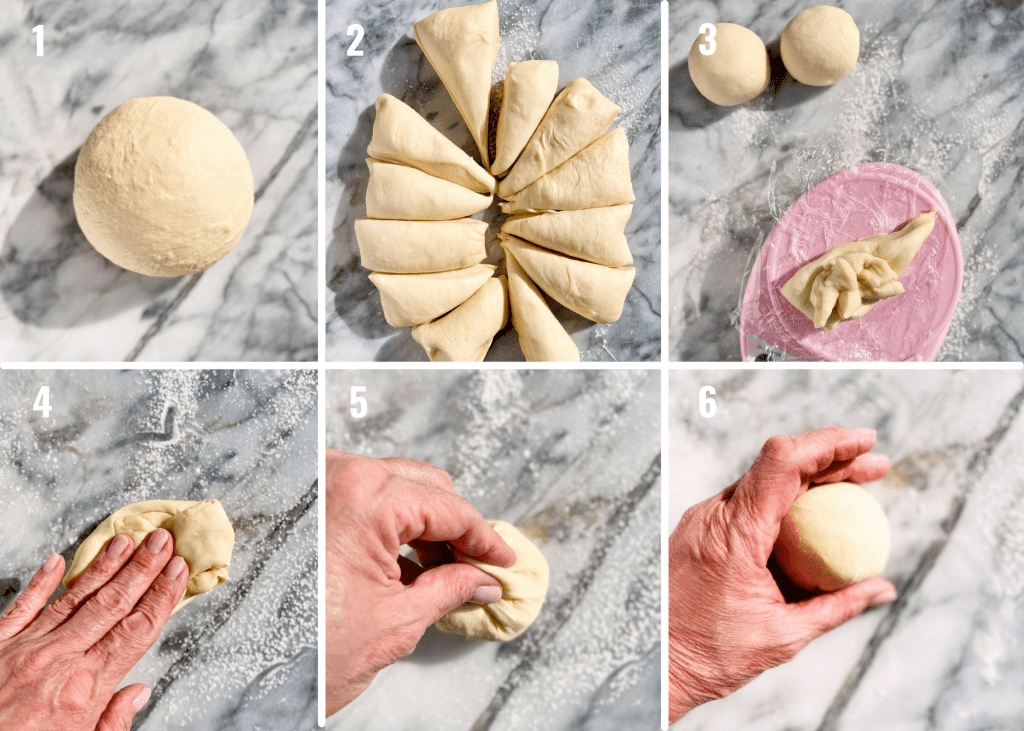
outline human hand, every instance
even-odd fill
[[[172,533],[158,528],[133,552],[133,540],[125,533],[113,537],[102,552],[61,597],[46,607],[46,601],[61,582],[65,563],[59,554],[52,554],[0,620],[0,728],[22,731],[127,731],[137,710],[148,700],[150,692],[144,684],[134,684],[114,692],[118,684],[155,641],[168,617],[185,592],[189,573],[185,560],[174,556]]]
[[[788,603],[767,565],[783,518],[793,501],[813,484],[847,481],[858,483],[881,479],[889,470],[888,458],[868,452],[876,442],[874,431],[831,428],[796,435],[771,437],[750,469],[731,487],[686,511],[669,540],[669,719],[672,723],[697,705],[732,693],[767,669],[793,659],[808,642],[852,618],[867,608],[895,600],[895,586],[880,578],[870,578],[834,592]]]
[[[456,495],[450,478],[444,471],[425,463],[396,459],[374,459],[328,450],[326,468],[326,566],[327,586],[326,691],[327,715],[333,714],[364,691],[378,671],[412,652],[425,630],[441,616],[470,600],[485,604],[502,598],[498,580],[472,565],[456,561],[462,556],[509,568],[515,561],[515,553],[467,501]],[[398,554],[402,544],[409,544],[418,554],[420,565]]]

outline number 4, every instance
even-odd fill
[[[350,410],[351,414],[354,418],[360,419],[366,416],[368,408],[366,398],[360,394],[366,391],[366,386],[351,386],[351,402],[352,406]]]
[[[38,393],[33,407],[33,411],[41,411],[43,415],[43,418],[48,418],[52,409],[49,398],[49,386],[42,386]]]

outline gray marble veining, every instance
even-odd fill
[[[326,272],[327,359],[333,361],[426,360],[424,349],[411,338],[410,329],[394,329],[385,322],[378,294],[361,265],[352,222],[364,214],[368,172],[364,162],[375,116],[374,102],[385,91],[403,100],[466,151],[479,157],[468,131],[446,90],[413,38],[413,23],[440,8],[465,4],[462,0],[406,0],[384,4],[351,0],[328,0],[326,7],[326,205],[328,221]],[[638,273],[619,322],[599,326],[555,304],[555,312],[575,340],[583,360],[647,361],[660,359],[661,264],[660,239],[660,18],[658,4],[644,0],[613,2],[606,0],[549,0],[539,3],[503,0],[498,3],[501,39],[492,81],[500,82],[509,63],[530,59],[555,59],[559,65],[559,88],[583,75],[622,109],[616,123],[625,129],[630,145],[630,164],[636,201],[626,232]],[[523,360],[516,338],[509,327],[496,340],[488,360]],[[495,203],[482,217],[491,224],[488,234],[489,262],[499,260],[496,232],[504,218]],[[347,34],[350,25],[358,23],[365,29],[361,58],[346,55],[356,38]]]

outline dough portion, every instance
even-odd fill
[[[501,204],[504,213],[556,211],[606,207],[630,203],[635,200],[630,175],[628,142],[622,128],[616,128]]]
[[[386,321],[394,327],[407,327],[431,321],[449,312],[468,299],[493,276],[496,267],[492,265],[478,264],[468,268],[438,273],[414,274],[393,274],[377,272],[372,273],[368,276],[380,291],[381,301]]]
[[[76,162],[73,198],[77,221],[87,239],[99,253],[117,265],[148,276],[175,277],[202,271],[230,252],[244,232],[254,205],[253,178],[244,150],[227,126],[204,108],[174,97],[145,97],[123,103],[104,117],[86,139]]]
[[[369,156],[378,160],[409,166],[482,194],[493,195],[495,188],[494,178],[462,150],[407,105],[390,94],[381,94],[376,101],[376,114],[372,138],[367,150]]]
[[[869,312],[880,300],[903,293],[904,288],[897,280],[904,272],[933,229],[936,213],[935,209],[914,218],[896,232],[889,234],[878,234],[834,247],[817,259],[802,267],[781,289],[782,294],[814,323],[814,327],[832,331],[842,321],[860,318]]]
[[[890,536],[885,514],[878,502],[859,485],[842,482],[811,487],[793,503],[782,522],[779,535],[773,550],[779,564],[789,577],[803,588],[814,591],[833,591],[883,572],[888,557]]]
[[[489,521],[496,531],[516,553],[517,559],[514,565],[508,569],[476,561],[469,562],[495,577],[502,584],[502,599],[488,604],[468,603],[456,608],[437,621],[436,627],[443,632],[475,638],[498,641],[508,641],[522,634],[538,615],[545,599],[549,581],[549,567],[541,551],[515,527],[503,521]]]
[[[83,542],[78,549],[63,581],[65,588],[91,564],[109,540],[119,533],[128,533],[137,548],[150,533],[161,527],[170,531],[175,539],[174,552],[186,560],[189,570],[189,579],[185,593],[172,612],[176,612],[200,594],[207,593],[215,586],[228,580],[228,569],[234,542],[233,529],[220,502],[216,500],[196,501],[154,500],[127,505],[106,518]]]
[[[432,362],[481,362],[486,355],[496,334],[508,321],[508,304],[507,281],[505,276],[491,277],[466,301],[448,314],[434,321],[416,325],[412,330],[412,337],[423,346]]]
[[[492,197],[488,195],[481,195],[459,185],[430,175],[414,168],[366,158],[370,174],[366,195],[367,217],[378,219],[413,220],[450,220],[470,216],[485,209],[490,205]]]
[[[445,86],[463,117],[479,149],[485,168],[489,168],[487,124],[488,125],[492,70],[498,53],[499,33],[498,11],[496,0],[481,4],[440,10],[414,24],[415,38]]]
[[[580,362],[579,350],[569,335],[552,312],[537,286],[530,280],[511,252],[506,249],[506,261],[511,312],[513,327],[517,333],[520,346],[527,361],[534,362]]]
[[[602,95],[585,78],[578,78],[566,86],[550,106],[506,178],[498,186],[498,197],[508,199],[589,146],[605,132],[620,111],[619,107]]]
[[[551,252],[512,236],[499,234],[500,241],[507,253],[511,253],[532,281],[541,289],[562,305],[595,322],[610,323],[619,319],[628,292],[635,276],[635,268],[614,268],[582,261]]]
[[[415,273],[447,271],[469,267],[483,261],[486,256],[485,236],[488,225],[482,221],[467,218],[450,221],[408,221],[361,218],[355,221],[355,230],[363,267],[375,271],[389,273]]]
[[[625,205],[537,214],[524,214],[511,217],[502,225],[502,231],[540,246],[583,260],[614,267],[630,265],[633,260],[623,231],[632,212],[632,204]]]
[[[688,67],[691,78],[699,92],[710,101],[721,106],[734,106],[754,99],[767,88],[771,75],[769,58],[765,45],[755,33],[745,27],[730,23],[715,23],[714,52],[710,55],[704,55],[700,50],[701,45],[707,46],[711,45],[704,34],[699,35],[691,47],[688,57]]]
[[[859,31],[853,18],[841,8],[829,6],[816,6],[803,11],[794,17],[786,26],[780,39],[780,53],[785,66],[792,76],[802,83],[814,86],[826,86],[836,83],[852,71],[859,57]]]
[[[558,66],[556,61],[533,60],[509,64],[504,81],[504,90],[496,133],[496,154],[490,170],[496,178],[504,176],[516,161],[531,138],[551,104],[558,86]]]

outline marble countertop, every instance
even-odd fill
[[[142,682],[153,688],[152,698],[136,717],[134,730],[247,731],[260,728],[291,729],[316,728],[317,608],[317,376],[315,371],[0,371],[0,499],[10,515],[0,536],[0,611],[24,587],[52,550],[70,560],[81,541],[108,515],[126,504],[152,499],[221,500],[236,532],[229,582],[196,599],[169,619],[156,643],[129,674],[123,684]],[[48,386],[52,411],[47,418],[31,408],[42,385]]]
[[[558,729],[656,729],[660,721],[660,542],[657,528],[660,511],[660,377],[656,371],[523,371],[327,371],[327,446],[374,457],[401,457],[427,461],[450,472],[457,490],[488,518],[500,518],[516,525],[542,548],[552,570],[548,597],[536,622],[520,637],[505,644],[471,640],[429,629],[413,654],[381,672],[366,692],[327,722],[333,731],[396,731],[413,728],[536,731]],[[365,386],[368,410],[361,420],[350,416],[352,386]]]
[[[326,317],[327,357],[331,361],[426,360],[424,349],[411,338],[411,328],[395,329],[385,322],[378,292],[361,266],[352,222],[364,214],[368,173],[364,160],[372,132],[375,99],[385,91],[403,100],[469,153],[478,157],[468,132],[443,85],[413,39],[413,23],[442,7],[470,4],[461,0],[405,0],[383,4],[362,0],[326,0],[326,207],[328,220]],[[630,164],[636,201],[626,233],[638,272],[619,322],[599,326],[557,305],[554,310],[579,347],[583,361],[659,361],[661,324],[660,169],[660,17],[659,4],[645,1],[573,0],[543,1],[499,0],[500,47],[491,81],[500,82],[509,63],[532,59],[555,59],[559,65],[559,88],[582,75],[622,109],[616,123],[625,129],[630,145]],[[524,360],[510,326],[497,337],[487,360]],[[488,234],[489,262],[501,257],[495,234],[504,218],[495,204],[482,215],[491,225]],[[364,26],[363,57],[346,56],[355,38],[346,34],[354,22]]]
[[[893,604],[872,609],[809,644],[792,662],[768,671],[732,695],[697,708],[672,727],[678,731],[860,731],[864,729],[1014,729],[1024,727],[1024,675],[1020,639],[1024,634],[1024,485],[1021,466],[1024,455],[1024,375],[1019,371],[774,371],[672,371],[669,380],[669,525],[673,528],[686,508],[730,485],[749,468],[767,437],[829,426],[868,427],[878,430],[877,452],[889,456],[893,468],[886,478],[865,486],[884,507],[891,529],[891,553],[883,576],[894,582],[901,596]],[[705,385],[716,387],[717,414],[707,420],[697,413],[697,393]]]
[[[896,162],[920,173],[939,189],[955,218],[966,265],[962,296],[938,360],[991,361],[1024,359],[1024,315],[1020,292],[1024,222],[1022,179],[1024,100],[1019,91],[1024,73],[1024,8],[1018,3],[974,3],[963,0],[907,6],[852,0],[837,3],[851,14],[860,28],[861,50],[857,68],[838,84],[820,90],[800,85],[790,77],[751,102],[732,108],[717,107],[699,96],[688,73],[687,55],[702,22],[731,22],[751,28],[772,50],[790,18],[816,3],[769,4],[745,0],[670,4],[669,26],[670,346],[670,360],[717,361],[740,360],[739,301],[760,243],[797,197],[833,172],[867,161]]]
[[[27,0],[0,19],[1,100],[0,149],[0,361],[305,361],[317,358],[317,4],[314,0],[286,3],[230,1],[206,5],[179,0],[124,3]],[[131,98],[158,95],[180,96],[209,110],[231,129],[246,151],[255,178],[256,206],[243,238],[225,258],[201,274],[167,279],[146,277],[111,264],[90,246],[76,223],[72,202],[73,174],[78,151],[93,127],[112,109]],[[37,57],[33,26],[44,25],[44,57]]]

